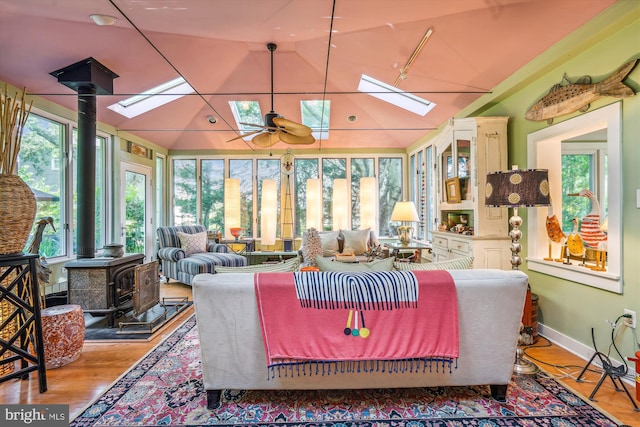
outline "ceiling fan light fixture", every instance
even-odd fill
[[[112,25],[116,22],[117,18],[109,15],[99,14],[94,14],[90,15],[90,17],[94,22],[96,24],[100,26],[108,26]]]

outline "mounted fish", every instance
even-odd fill
[[[587,111],[591,103],[605,96],[620,98],[634,96],[636,92],[622,82],[637,64],[638,58],[623,65],[610,76],[601,82],[592,84],[590,76],[585,76],[572,83],[565,74],[561,82],[553,86],[548,93],[531,107],[525,114],[525,118],[532,121],[539,121],[546,120],[551,125],[553,118],[563,115],[569,114],[578,110],[582,112]]]

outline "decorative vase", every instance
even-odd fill
[[[316,266],[316,256],[322,255],[322,245],[319,233],[315,228],[310,228],[304,233],[303,238],[302,246],[303,250],[303,258],[306,264],[310,266]]]
[[[112,244],[108,244],[104,245],[103,250],[103,256],[105,257],[109,257],[118,258],[123,256],[124,254],[124,248],[122,244],[114,243],[110,243]]]
[[[0,174],[0,255],[21,254],[25,247],[34,223],[36,211],[36,200],[34,195],[29,186],[18,175]]]

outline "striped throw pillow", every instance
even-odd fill
[[[449,270],[472,269],[473,257],[464,257],[450,260],[427,263],[416,263],[394,262],[394,269],[400,271],[430,270]]]
[[[269,272],[293,272],[299,270],[300,262],[299,256],[298,256],[282,261],[276,264],[262,264],[237,267],[231,267],[215,266],[214,268],[216,273],[246,273]]]

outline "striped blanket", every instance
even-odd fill
[[[345,372],[437,370],[450,371],[458,356],[458,315],[455,285],[449,273],[441,270],[427,271],[360,272],[356,273],[338,272],[262,273],[255,274],[255,290],[267,361],[271,373],[306,375]]]

